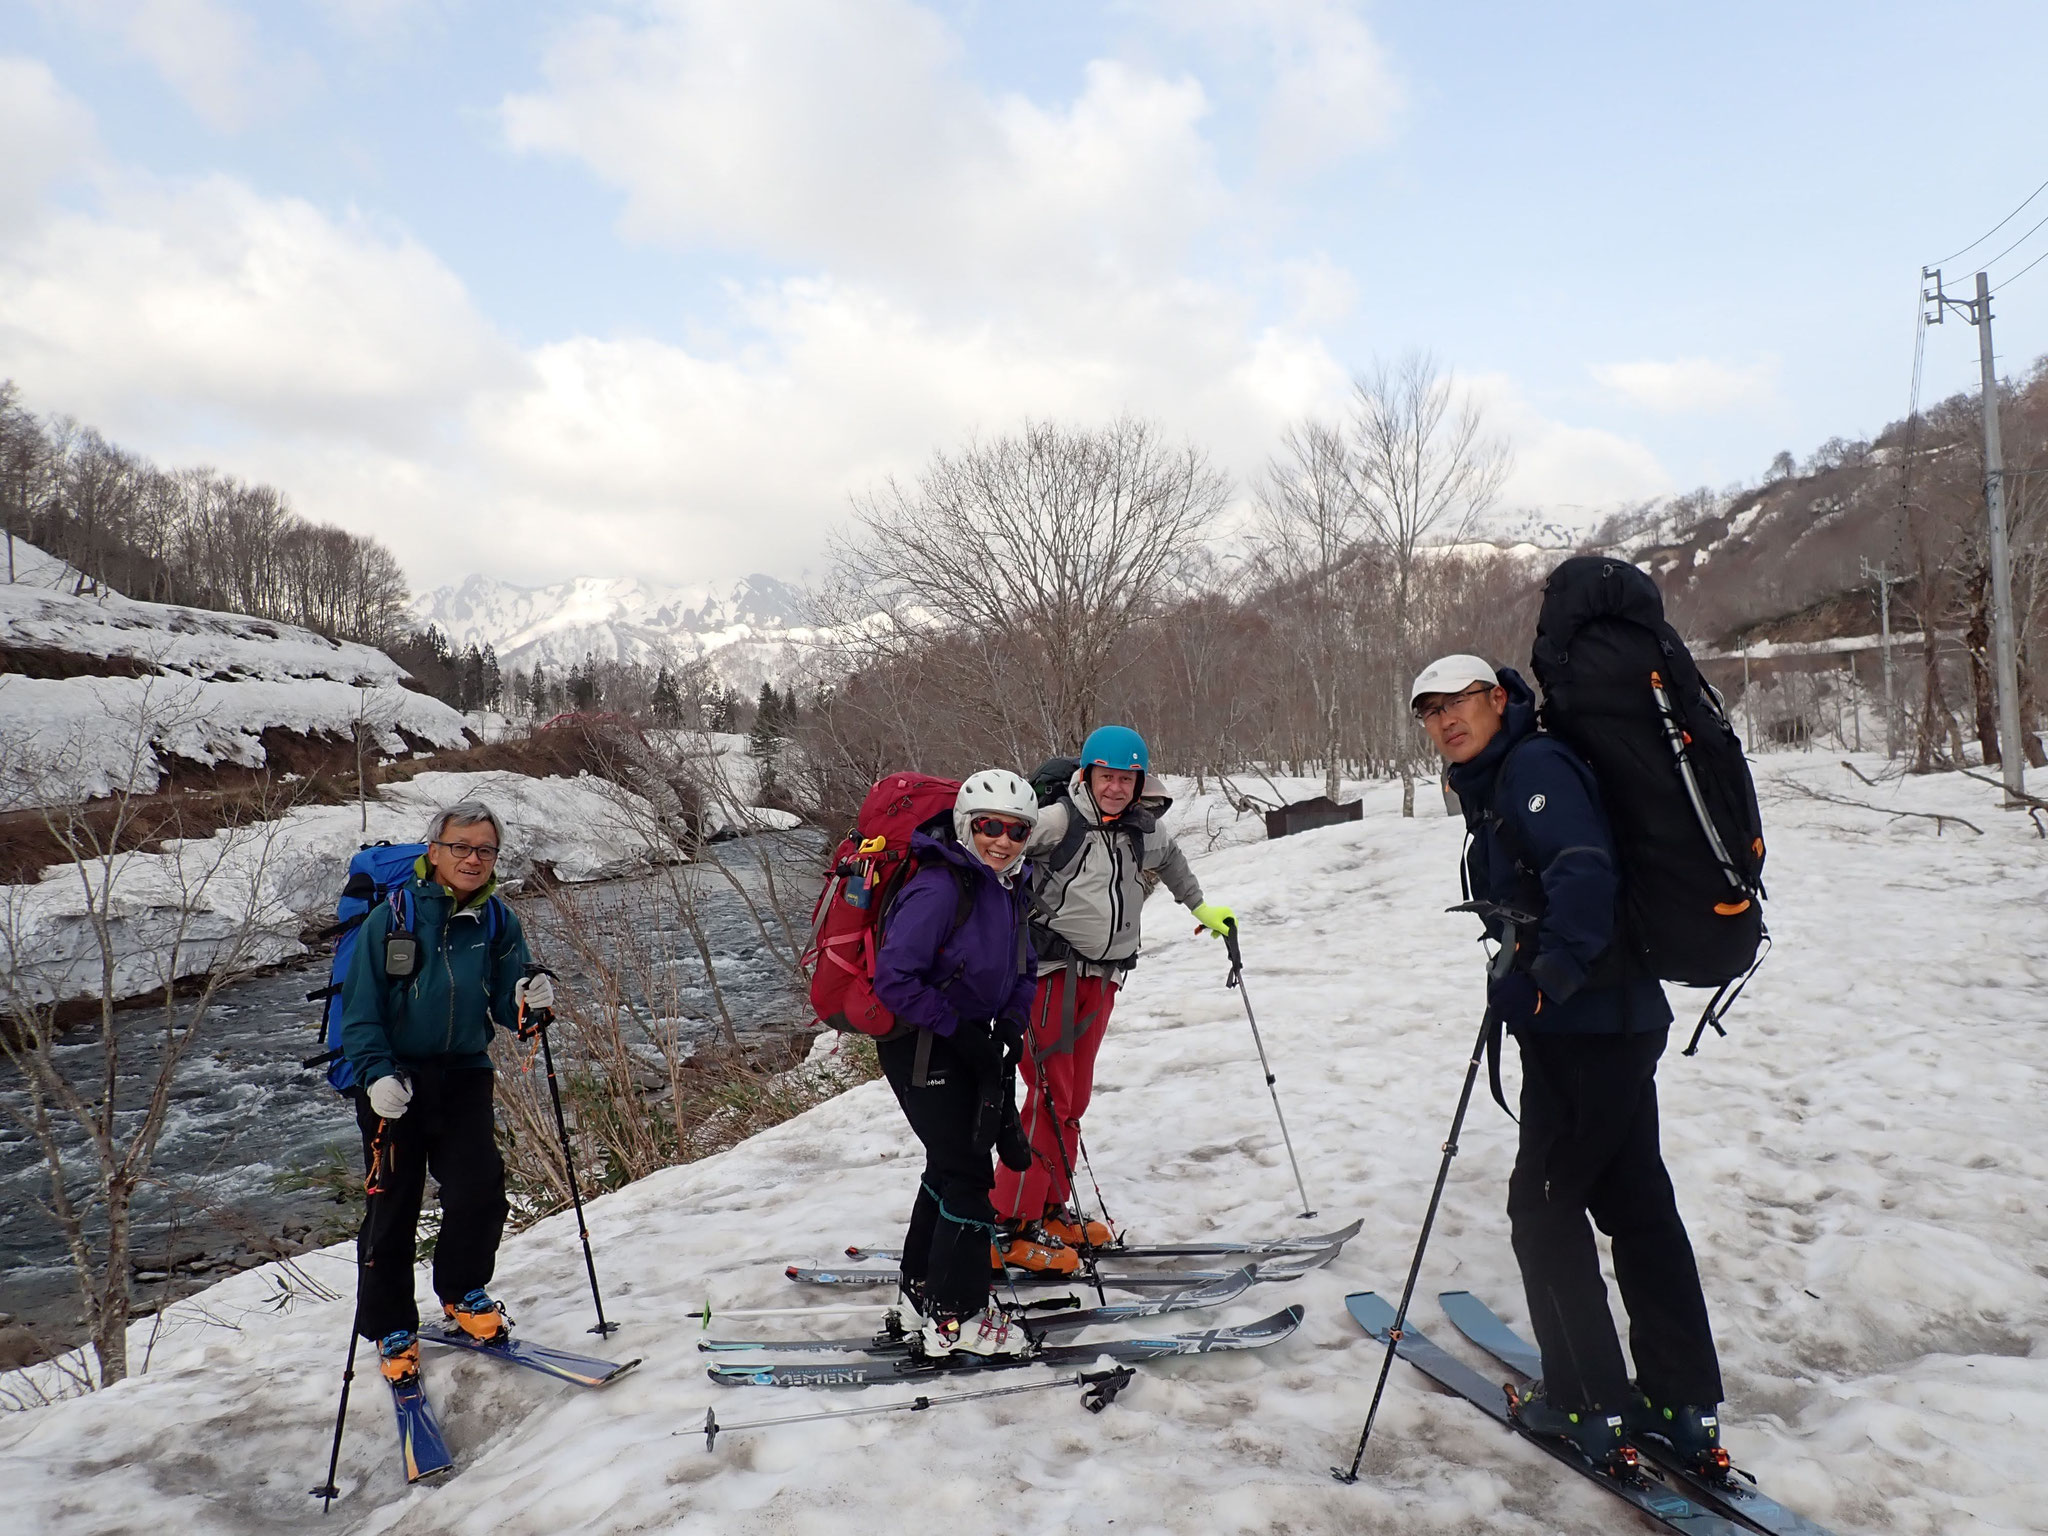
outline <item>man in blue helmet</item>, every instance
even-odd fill
[[[1145,740],[1128,726],[1100,726],[1088,736],[1067,786],[1040,813],[1025,853],[1034,861],[1032,943],[1040,971],[1021,1069],[1026,1083],[1021,1118],[1034,1150],[1031,1168],[1022,1174],[1000,1169],[993,1202],[1005,1228],[998,1243],[1012,1263],[1035,1268],[1071,1268],[1060,1249],[1108,1243],[1113,1235],[1104,1222],[1082,1220],[1074,1209],[1071,1179],[1081,1119],[1090,1099],[1094,1065],[1120,983],[1140,954],[1140,910],[1152,886],[1161,883],[1207,928],[1220,935],[1233,916],[1228,908],[1208,903],[1181,849],[1156,821],[1170,802],[1142,795],[1150,760]]]

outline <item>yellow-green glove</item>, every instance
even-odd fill
[[[1224,935],[1228,926],[1237,921],[1231,908],[1218,904],[1205,902],[1192,909],[1192,915],[1206,928],[1219,937]]]

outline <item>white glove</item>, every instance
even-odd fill
[[[555,999],[552,979],[543,973],[529,978],[522,978],[515,984],[515,998],[518,1005],[524,1010],[551,1010]]]
[[[406,1114],[412,1095],[412,1089],[405,1079],[396,1075],[388,1075],[371,1082],[367,1095],[372,1108],[384,1120],[394,1120]]]

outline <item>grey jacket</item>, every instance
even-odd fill
[[[1104,825],[1079,772],[1068,784],[1068,792],[1087,829],[1072,857],[1062,867],[1051,867],[1049,857],[1068,834],[1072,812],[1064,800],[1043,809],[1026,846],[1026,855],[1037,860],[1033,879],[1034,925],[1048,930],[1069,945],[1086,969],[1099,973],[1126,970],[1140,952],[1140,910],[1150,887],[1144,876],[1154,873],[1180,903],[1191,909],[1204,901],[1201,887],[1174,839],[1155,825],[1150,814],[1135,803],[1116,821]],[[1065,956],[1048,956],[1040,947],[1040,975],[1064,968]]]

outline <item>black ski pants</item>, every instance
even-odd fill
[[[1610,1310],[1590,1220],[1611,1238],[1614,1273],[1630,1323],[1630,1345],[1640,1387],[1660,1404],[1709,1407],[1722,1401],[1722,1383],[1695,1258],[1660,1151],[1655,1073],[1669,1030],[1627,1035],[1519,1034],[1523,1071],[1520,1144],[1507,1198],[1511,1228],[1550,1399],[1566,1409],[1619,1409],[1627,1399],[1628,1374]]]
[[[433,1288],[444,1302],[459,1301],[472,1289],[489,1285],[508,1212],[502,1160],[493,1135],[493,1072],[487,1068],[442,1069],[429,1064],[408,1067],[414,1095],[403,1117],[381,1123],[361,1087],[352,1091],[374,1192],[367,1194],[365,1219],[358,1238],[359,1283],[356,1325],[359,1335],[374,1340],[399,1329],[418,1329],[414,1279],[416,1229],[429,1171],[439,1186],[442,1219],[433,1259]]]
[[[902,1267],[906,1291],[929,1315],[966,1318],[985,1307],[992,1287],[991,1247],[995,1218],[991,1195],[994,1184],[993,1153],[975,1138],[983,1091],[973,1070],[947,1038],[916,1029],[904,1037],[877,1045],[881,1067],[927,1157],[904,1241]],[[920,1041],[925,1058],[919,1071]]]

